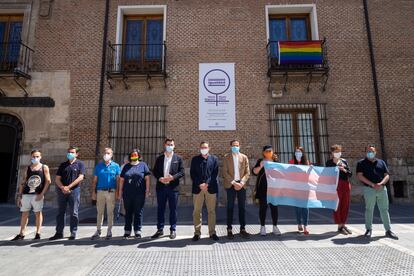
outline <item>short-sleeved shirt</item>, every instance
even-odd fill
[[[64,187],[69,185],[78,178],[81,174],[85,176],[86,172],[85,166],[83,162],[77,159],[72,163],[72,164],[68,161],[61,163],[59,167],[56,175],[61,177],[61,181]],[[82,182],[81,182],[73,188],[71,189],[74,189],[79,188]]]
[[[132,196],[140,194],[145,194],[146,190],[145,177],[146,176],[151,174],[149,168],[145,162],[140,162],[136,165],[126,164],[123,168],[120,177],[124,179],[123,190],[123,194],[125,197]]]
[[[386,164],[383,160],[379,159],[376,159],[372,162],[366,158],[361,160],[357,163],[357,173],[363,173],[363,176],[367,178],[369,180],[374,183],[378,183],[382,181],[384,179],[385,175],[390,173]],[[366,185],[365,183],[362,184]]]
[[[113,161],[111,161],[107,166],[105,162],[101,162],[95,167],[94,174],[97,178],[97,183],[96,188],[97,190],[101,190],[116,189],[116,182],[117,176],[119,176],[121,172],[120,165]]]

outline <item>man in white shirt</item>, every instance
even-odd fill
[[[183,159],[174,152],[175,146],[175,141],[171,138],[167,138],[164,142],[164,153],[157,158],[153,169],[153,174],[157,181],[156,187],[157,201],[157,231],[151,238],[158,238],[164,236],[163,228],[164,228],[166,204],[168,202],[170,213],[169,212],[170,232],[169,239],[175,239],[176,235],[177,211],[177,206],[178,198],[180,177],[181,179],[184,175]]]
[[[227,237],[232,240],[234,237],[232,230],[234,203],[237,196],[239,214],[240,230],[240,235],[244,238],[249,238],[250,234],[245,229],[246,224],[245,217],[245,208],[246,196],[247,182],[250,176],[249,161],[246,155],[240,153],[240,143],[237,139],[230,142],[231,148],[231,152],[225,156],[223,164],[224,185],[227,195]]]

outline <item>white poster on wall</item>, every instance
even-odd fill
[[[234,63],[199,63],[199,130],[236,130],[235,101],[235,88],[234,67]]]

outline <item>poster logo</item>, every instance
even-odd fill
[[[231,81],[229,76],[224,70],[218,69],[213,69],[206,73],[203,79],[203,83],[205,90],[214,96],[205,99],[205,102],[209,103],[210,102],[215,103],[216,107],[220,103],[228,103],[229,101],[226,96],[218,96],[224,93],[229,89]]]

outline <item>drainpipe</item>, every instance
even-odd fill
[[[97,120],[96,137],[95,160],[95,166],[98,162],[98,158],[100,151],[100,142],[101,136],[102,120],[104,87],[105,75],[106,55],[107,39],[108,31],[109,9],[109,0],[105,0],[105,5],[104,28],[102,46],[102,53],[101,68],[100,85],[99,96],[98,111]]]
[[[368,7],[367,0],[363,0],[364,12],[365,22],[367,34],[369,51],[370,55],[370,59],[372,75],[374,89],[374,93],[376,106],[377,118],[379,130],[379,135],[381,148],[381,152],[383,160],[387,163],[387,156],[385,148],[384,133],[382,116],[380,99],[378,86],[378,82],[376,68],[373,44],[368,13]],[[392,203],[392,199],[389,181],[386,185],[388,194],[389,201]]]

